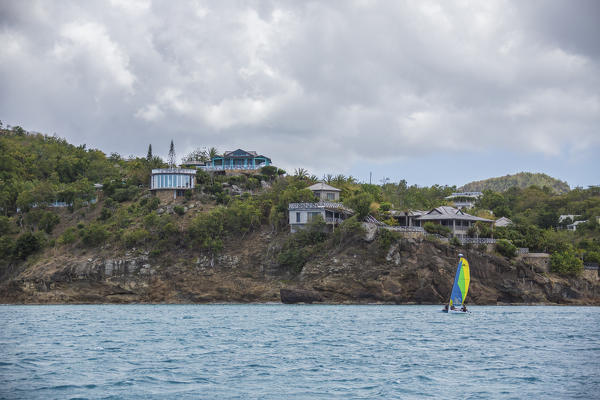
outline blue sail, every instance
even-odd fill
[[[461,257],[459,260],[456,272],[449,305],[452,306],[458,307],[462,305],[466,297],[470,281],[470,273],[469,264],[465,258]]]

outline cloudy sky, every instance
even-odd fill
[[[214,146],[220,150],[251,149],[271,157],[274,163],[290,172],[301,166],[316,175],[344,173],[366,181],[372,171],[373,181],[406,179],[411,185],[456,184],[523,171],[544,172],[569,182],[570,186],[600,184],[600,1],[495,1],[162,1],[136,0],[86,1],[4,0],[0,2],[0,117],[4,124],[19,125],[28,130],[61,136],[72,142],[126,155],[145,155],[149,142],[157,154],[166,156],[171,138],[180,157],[197,147]]]

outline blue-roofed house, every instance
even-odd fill
[[[268,156],[260,155],[255,151],[246,151],[238,148],[237,150],[225,152],[224,154],[213,157],[207,165],[198,167],[201,169],[210,171],[227,170],[256,170],[272,164],[271,160]]]

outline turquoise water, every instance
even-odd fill
[[[193,399],[309,399],[483,398],[599,398],[600,387],[600,307],[473,307],[470,315],[448,315],[431,306],[365,306],[275,305],[148,305],[0,306],[0,398],[47,399],[91,398],[138,399],[188,398]]]

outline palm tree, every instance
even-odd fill
[[[295,171],[295,172],[294,176],[300,179],[304,179],[308,178],[308,172],[306,169],[302,168],[297,168]]]

